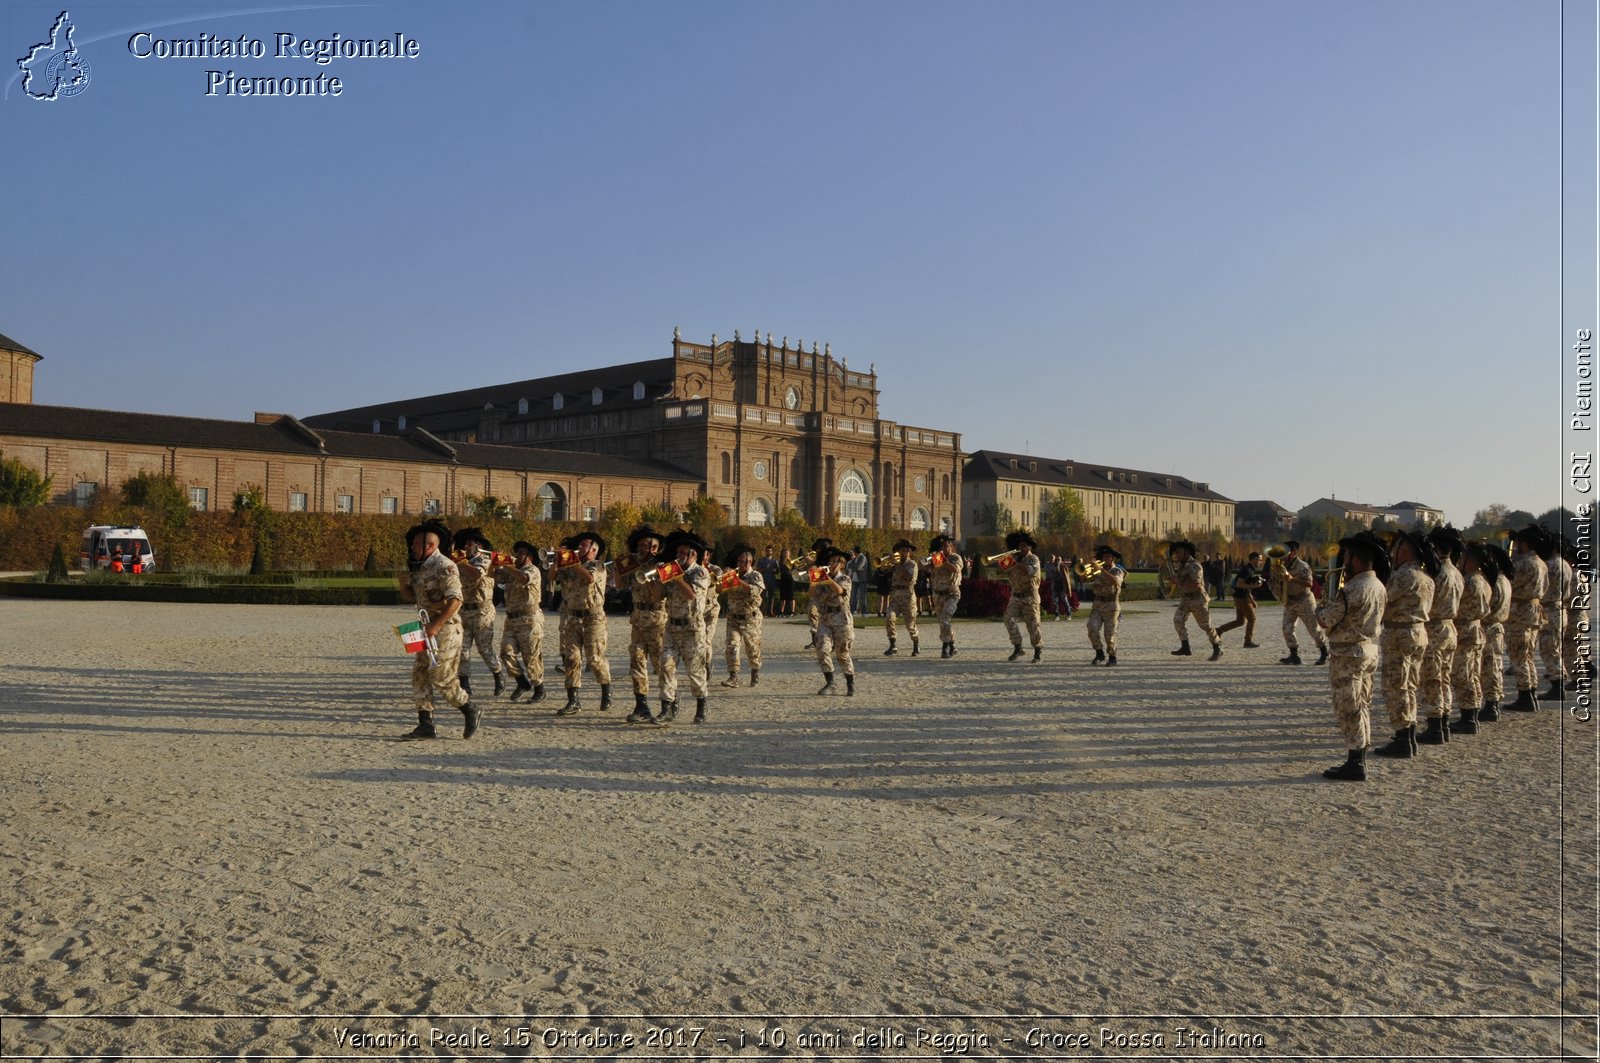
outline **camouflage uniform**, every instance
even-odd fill
[[[941,644],[954,645],[952,622],[959,604],[964,571],[964,562],[959,554],[952,557],[941,553],[935,556],[942,561],[931,568],[930,581],[934,607],[939,620]]]
[[[817,605],[820,615],[816,649],[817,658],[824,671],[832,673],[831,658],[837,660],[845,676],[854,676],[852,653],[854,628],[849,606],[851,580],[844,572],[837,576],[814,583],[812,587],[812,599]]]
[[[892,649],[896,640],[896,616],[904,618],[906,630],[915,645],[919,640],[915,591],[915,586],[919,571],[918,563],[915,558],[907,557],[891,570],[891,593],[885,616],[885,628]]]
[[[659,562],[659,558],[631,572],[632,611],[630,617],[629,672],[634,694],[641,698],[649,695],[650,677],[652,670],[661,682],[665,683],[664,645],[667,624],[666,589],[660,581],[651,577]]]
[[[1025,626],[1033,648],[1042,648],[1042,635],[1040,625],[1040,585],[1042,578],[1042,567],[1038,557],[1031,553],[1016,556],[1012,565],[1004,570],[1010,586],[1011,595],[1004,614],[1004,622],[1007,633],[1013,645],[1020,648],[1022,639],[1020,628]]]
[[[721,604],[717,588],[723,569],[713,565],[704,565],[709,583],[702,593],[702,603],[704,614],[704,628],[702,634],[702,647],[701,664],[704,682],[708,687],[711,681],[710,674],[714,652],[715,632],[717,621],[721,614]]]
[[[1530,550],[1515,558],[1512,579],[1511,607],[1506,626],[1508,648],[1519,691],[1533,691],[1538,686],[1535,659],[1535,643],[1541,620],[1540,601],[1544,596],[1549,582],[1545,562]]]
[[[1457,644],[1451,675],[1452,697],[1463,710],[1479,708],[1484,702],[1481,678],[1485,618],[1490,610],[1490,585],[1481,573],[1474,572],[1463,577],[1463,589],[1454,622]]]
[[[1220,645],[1220,638],[1211,623],[1209,613],[1209,600],[1205,585],[1202,564],[1191,557],[1178,571],[1176,586],[1182,586],[1192,581],[1200,584],[1199,589],[1182,592],[1173,616],[1174,628],[1181,642],[1188,643],[1187,620],[1192,616],[1213,647]]]
[[[1505,661],[1505,625],[1510,613],[1512,586],[1506,575],[1498,575],[1490,589],[1490,608],[1484,619],[1480,677],[1485,703],[1498,702],[1504,694],[1503,678]]]
[[[1440,557],[1440,574],[1434,578],[1434,589],[1425,630],[1428,640],[1421,671],[1420,701],[1425,718],[1449,717],[1452,702],[1450,684],[1454,657],[1457,651],[1457,632],[1455,620],[1463,592],[1463,578],[1459,569],[1447,558]]]
[[[537,685],[542,684],[544,672],[542,657],[543,617],[539,604],[542,592],[542,577],[538,565],[531,560],[521,566],[502,566],[496,579],[504,588],[506,615],[500,646],[500,661],[505,671],[512,676],[522,675],[528,682]]]
[[[1541,601],[1543,617],[1543,623],[1538,636],[1539,655],[1543,662],[1546,676],[1550,681],[1559,681],[1565,673],[1562,661],[1562,653],[1566,639],[1567,608],[1571,597],[1574,578],[1572,566],[1557,553],[1547,564],[1547,587]]]
[[[488,571],[490,556],[487,552],[479,551],[471,556],[468,562],[460,566],[461,583],[464,595],[462,607],[459,612],[463,631],[463,647],[459,663],[459,674],[463,679],[467,678],[471,652],[474,648],[494,675],[500,675],[500,665],[494,650],[494,627],[496,612],[493,602],[493,580]]]
[[[561,594],[559,644],[565,685],[570,691],[580,688],[585,658],[596,681],[603,686],[611,684],[611,675],[607,658],[607,635],[604,611],[606,577],[605,566],[599,560],[558,568],[556,578]],[[587,583],[579,572],[586,570],[593,578]]]
[[[668,616],[663,653],[663,669],[661,679],[661,698],[664,703],[676,702],[679,673],[684,676],[695,699],[706,698],[707,689],[704,659],[706,609],[703,596],[714,595],[708,570],[696,563],[685,567],[681,576],[675,582],[693,589],[694,594],[688,597],[674,587],[669,588],[666,600]]]
[[[749,572],[740,577],[740,582],[727,591],[728,601],[725,637],[725,659],[730,680],[737,681],[740,665],[741,644],[748,657],[753,676],[760,669],[763,626],[762,600],[765,584],[761,574],[752,567]]]
[[[1416,562],[1407,562],[1394,570],[1387,585],[1381,640],[1382,660],[1382,679],[1385,703],[1392,729],[1397,730],[1416,725],[1417,717],[1417,701],[1422,661],[1428,644],[1428,635],[1424,627],[1433,595],[1433,581]]]
[[[428,652],[419,652],[414,655],[412,679],[415,707],[420,712],[431,712],[435,700],[453,708],[460,708],[468,703],[469,697],[460,687],[458,675],[459,661],[463,648],[462,629],[458,614],[444,623],[436,636],[435,664],[430,664]],[[450,599],[462,600],[463,595],[459,569],[457,564],[441,553],[435,552],[427,557],[416,571],[409,573],[410,590],[418,607],[427,611],[431,619],[437,619],[447,606]]]
[[[1314,574],[1305,559],[1298,557],[1285,563],[1285,574],[1293,579],[1306,581],[1306,585],[1294,584],[1284,580],[1282,630],[1285,643],[1291,654],[1298,654],[1298,643],[1296,635],[1296,621],[1302,622],[1311,634],[1320,653],[1326,649],[1327,643],[1317,621],[1317,610],[1315,597],[1309,587]]]
[[[1116,636],[1120,613],[1120,594],[1126,574],[1122,566],[1113,564],[1105,567],[1089,581],[1089,589],[1093,596],[1087,628],[1089,640],[1097,655],[1103,652],[1111,657],[1117,654]]]
[[[1326,628],[1330,655],[1329,671],[1335,717],[1348,750],[1364,750],[1371,742],[1370,722],[1374,675],[1377,669],[1378,649],[1375,643],[1386,602],[1386,590],[1374,572],[1368,571],[1353,576],[1314,613],[1321,628]]]

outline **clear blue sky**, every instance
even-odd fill
[[[1492,501],[1540,512],[1561,502],[1561,9],[1555,2],[1097,2],[645,3],[100,4],[69,7],[93,80],[82,94],[45,104],[23,97],[14,61],[46,35],[61,6],[18,1],[4,6],[5,261],[0,266],[0,331],[41,352],[36,402],[248,420],[254,411],[312,412],[668,354],[674,325],[694,340],[756,330],[829,343],[856,368],[878,365],[884,417],[962,432],[964,447],[1015,450],[1194,476],[1235,499],[1268,497],[1295,509],[1329,492],[1375,504],[1422,500],[1461,522]],[[275,60],[276,32],[308,37],[409,35],[421,45],[417,60]],[[207,98],[207,71],[342,78],[340,98]],[[136,59],[127,43],[137,29],[159,38],[248,35],[265,41],[267,59]]]

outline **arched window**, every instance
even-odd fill
[[[726,484],[730,483],[732,478],[732,468],[731,455],[727,452],[721,453],[721,483]]]
[[[552,410],[561,410],[564,406],[564,396],[558,392],[552,396]]]
[[[929,525],[929,515],[928,511],[919,507],[912,510],[908,526],[912,530],[923,531],[928,529]]]
[[[397,420],[397,429],[400,431],[405,431],[407,427],[407,419],[405,415],[400,415]]]
[[[558,485],[548,482],[540,487],[536,494],[538,514],[538,519],[551,521],[566,520],[566,502],[564,493]]]
[[[519,415],[526,415],[528,412],[529,406],[527,398],[519,398],[517,409]]]
[[[868,524],[870,515],[869,500],[867,485],[859,472],[852,470],[844,475],[839,484],[839,518],[844,523],[863,527]]]
[[[601,405],[604,399],[603,389],[599,387],[592,388],[591,397],[592,405],[596,406]]]
[[[633,400],[643,400],[645,397],[645,384],[641,381],[636,381],[633,385]]]
[[[950,478],[948,474],[944,474],[941,478],[941,501],[948,501],[950,497]]]
[[[771,508],[766,501],[760,498],[755,498],[748,504],[745,523],[749,526],[756,527],[763,527],[769,525],[772,519]]]
[[[381,420],[375,418],[372,423],[372,432],[376,434],[381,432]]]

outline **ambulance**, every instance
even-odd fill
[[[155,559],[148,535],[141,526],[125,526],[96,525],[84,532],[78,567],[85,571],[106,570],[122,573],[141,573],[154,571]]]

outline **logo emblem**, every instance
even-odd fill
[[[17,61],[22,74],[21,86],[26,95],[35,100],[50,101],[77,95],[87,88],[91,78],[90,66],[73,44],[72,39],[75,28],[68,11],[63,10],[52,27],[48,41],[32,46],[26,55]]]

